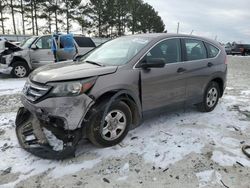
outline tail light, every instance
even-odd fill
[[[227,64],[228,63],[227,56],[225,58],[225,62],[223,63]]]
[[[244,52],[244,48],[239,48],[241,52]]]

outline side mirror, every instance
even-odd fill
[[[145,60],[142,62],[140,67],[144,69],[153,68],[161,68],[165,67],[165,59],[161,58],[152,58],[154,59],[146,60]]]
[[[36,44],[32,44],[31,47],[31,49],[35,50],[39,49],[38,48]]]

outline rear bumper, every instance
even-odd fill
[[[73,97],[63,97],[49,98],[45,99],[40,102],[36,103],[32,103],[26,99],[24,95],[21,96],[21,100],[23,105],[27,109],[35,116],[39,119],[48,123],[48,124],[52,124],[53,123],[62,128],[65,130],[74,130],[81,127],[82,123],[87,112],[94,102],[91,98],[84,94],[81,95]]]
[[[8,66],[7,64],[0,64],[0,73],[5,74],[10,74],[13,68],[13,67]]]

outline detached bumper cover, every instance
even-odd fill
[[[69,146],[68,146],[64,144],[62,150],[57,150],[57,151],[52,148],[54,147],[50,145],[41,125],[40,121],[26,109],[22,107],[18,111],[16,119],[16,132],[18,140],[20,144],[24,149],[33,154],[39,157],[47,159],[54,159],[59,160],[67,158],[70,158],[75,156],[76,145],[79,142],[74,142],[72,143],[76,143]]]

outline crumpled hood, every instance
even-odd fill
[[[0,53],[3,55],[9,55],[9,54],[23,50],[22,48],[8,41],[0,41]],[[6,49],[7,47],[7,51]]]
[[[30,76],[30,80],[40,83],[45,83],[58,81],[62,81],[78,79],[101,75],[110,74],[116,72],[117,68],[117,66],[110,66],[102,67],[100,66],[87,63],[69,62],[59,62],[61,63],[57,63],[44,66],[39,68],[32,72]]]

